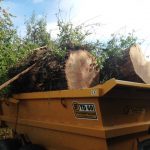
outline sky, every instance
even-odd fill
[[[51,32],[53,37],[55,38],[58,32],[56,14],[60,8],[62,13],[62,17],[66,20],[70,20],[76,25],[83,23],[88,24],[86,25],[93,24],[97,24],[99,25],[89,29],[94,33],[88,39],[96,39],[105,40],[109,38],[112,33],[121,33],[126,35],[128,32],[132,32],[134,30],[139,39],[143,39],[144,41],[142,45],[141,45],[146,55],[150,53],[150,0],[4,0],[3,5],[6,8],[14,15],[16,16],[14,19],[15,26],[18,28],[18,32],[22,37],[25,33],[25,28],[24,21],[29,18],[34,11],[38,17],[45,15],[47,15],[47,31]]]

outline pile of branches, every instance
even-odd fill
[[[64,72],[65,66],[65,62],[67,58],[67,54],[66,53],[66,57],[60,57],[50,49],[46,47],[43,47],[36,49],[33,54],[30,55],[26,60],[14,67],[9,70],[8,74],[9,78],[15,77],[14,76],[30,66],[35,63],[37,63],[36,64],[33,69],[19,78],[19,79],[12,83],[10,91],[13,93],[28,92],[40,91],[55,90],[59,90],[66,89],[67,87],[67,83],[65,75],[65,70]]]
[[[73,84],[73,90],[76,82],[78,88],[91,87],[90,81],[96,81],[96,84],[99,84],[99,76],[101,82],[114,78],[127,81],[138,82],[144,82],[135,71],[135,69],[137,70],[138,68],[134,68],[132,61],[134,61],[130,55],[131,48],[135,54],[138,53],[139,49],[137,45],[133,46],[123,51],[121,55],[109,57],[105,62],[103,67],[99,75],[99,67],[97,71],[94,69],[98,67],[93,67],[96,63],[94,57],[87,52],[83,50],[74,52],[67,52],[65,57],[61,57],[46,47],[43,47],[35,50],[33,54],[30,55],[27,59],[17,66],[10,69],[9,72],[9,78],[11,78],[25,69],[34,64],[37,64],[30,71],[20,77],[19,79],[12,83],[10,92],[14,93],[29,92],[39,91],[60,90],[68,89],[68,84]],[[140,59],[142,54],[140,53],[136,60]],[[140,70],[144,68],[139,67]],[[66,61],[68,63],[66,66]],[[84,82],[84,86],[82,85]],[[67,70],[66,68],[67,65]]]

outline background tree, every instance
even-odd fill
[[[5,74],[9,66],[11,66],[12,63],[16,61],[15,53],[17,46],[16,48],[16,43],[17,43],[19,39],[16,33],[16,29],[13,28],[13,24],[11,20],[11,19],[13,16],[4,9],[0,7],[0,38],[0,79],[1,77],[0,82],[6,80],[6,76],[3,76],[3,74]],[[0,2],[1,4],[1,0]]]
[[[41,46],[49,45],[51,41],[50,35],[46,30],[47,23],[46,21],[46,17],[42,17],[38,19],[35,13],[33,13],[31,17],[25,22],[26,26],[26,33],[25,40],[28,44],[29,43],[36,45],[40,47]]]

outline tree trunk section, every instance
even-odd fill
[[[139,77],[146,83],[149,84],[150,82],[150,61],[146,60],[146,59],[139,45],[133,45],[130,49],[130,56],[133,66],[134,70]]]
[[[100,70],[95,57],[93,56],[88,52],[84,50],[80,50],[76,51],[73,51],[71,52],[69,57],[66,63],[65,68],[65,72],[67,80],[67,84],[69,89],[77,89],[88,88],[95,85],[99,84],[99,72]]]

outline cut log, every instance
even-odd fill
[[[144,82],[149,84],[150,82],[150,61],[146,60],[146,59],[139,45],[133,45],[130,49],[130,56],[134,69],[136,73]]]
[[[134,68],[134,67],[130,53],[132,49],[134,46],[133,44],[132,46],[127,49],[123,51],[123,55],[122,60],[119,64],[119,68],[121,73],[121,77],[119,79],[127,81],[138,82],[143,83],[143,81],[141,77],[137,74]]]
[[[69,57],[66,63],[65,68],[65,72],[67,80],[67,84],[69,89],[75,89],[88,88],[95,85],[99,83],[99,72],[100,70],[95,57],[93,56],[88,52],[84,50],[80,50],[76,51],[73,51],[71,52]]]

